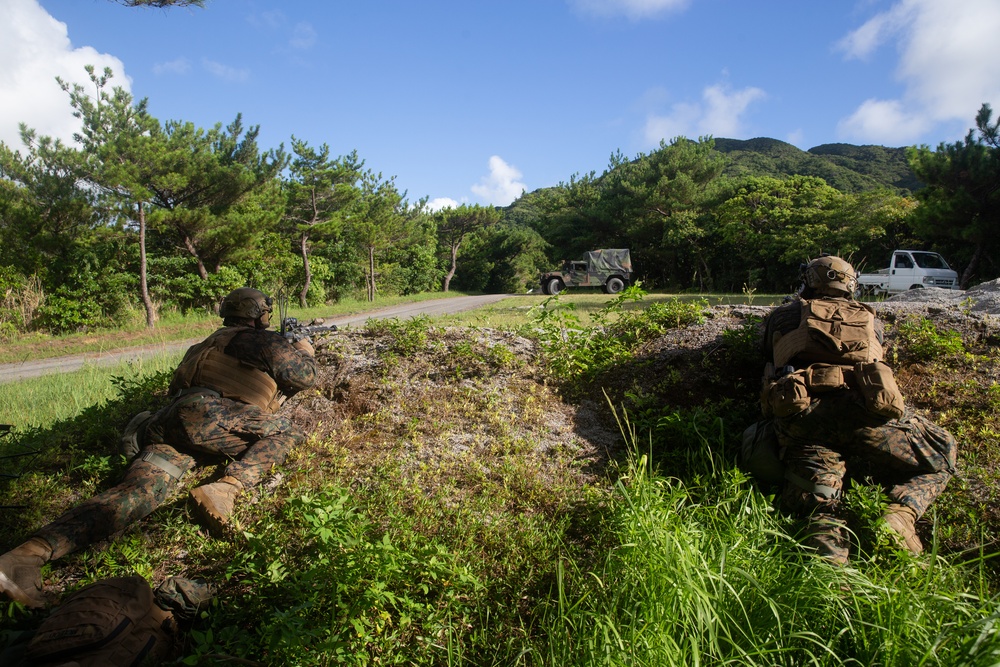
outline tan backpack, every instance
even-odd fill
[[[143,577],[132,576],[101,580],[83,588],[73,594],[44,621],[28,644],[25,655],[33,667],[111,667],[156,664],[168,654],[178,630],[173,615],[155,604],[152,589]]]
[[[849,365],[879,361],[884,357],[884,351],[874,328],[874,310],[867,304],[851,300],[803,299],[801,303],[801,320],[797,328],[781,336],[776,335],[773,344],[774,365],[778,368],[785,366],[794,358],[810,363],[822,362],[832,364]]]

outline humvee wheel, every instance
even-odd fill
[[[544,291],[550,295],[556,295],[565,288],[562,282],[559,278],[551,278],[547,283]]]
[[[616,294],[620,292],[624,289],[624,282],[621,278],[613,277],[606,282],[604,289],[607,294]]]

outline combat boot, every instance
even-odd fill
[[[899,504],[891,504],[882,518],[891,530],[897,546],[919,556],[923,551],[923,546],[915,529],[916,513],[912,508]]]
[[[230,476],[224,476],[216,482],[194,488],[190,492],[204,525],[214,534],[219,535],[224,533],[229,524],[229,519],[233,511],[235,500],[243,488],[243,484],[235,478]]]
[[[43,538],[34,537],[10,551],[0,556],[0,592],[15,601],[30,607],[43,607],[45,602],[41,594],[41,567],[51,559],[52,548]]]

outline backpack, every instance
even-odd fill
[[[105,579],[86,586],[68,597],[40,626],[28,644],[25,654],[32,667],[55,667],[65,665],[76,667],[125,667],[156,663],[165,657],[172,647],[177,628],[173,615],[155,604],[153,592],[146,580],[140,576]]]
[[[779,368],[785,366],[794,358],[809,363],[819,362],[848,365],[878,361],[883,358],[884,352],[874,328],[874,310],[867,304],[851,300],[835,299],[802,299],[799,327],[779,337],[776,335],[773,344],[774,365]]]

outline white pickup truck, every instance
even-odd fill
[[[861,273],[858,277],[857,296],[870,295],[887,295],[900,293],[912,289],[931,287],[950,289],[958,289],[958,274],[952,270],[940,254],[932,252],[912,250],[895,250],[892,255],[889,267],[872,273]]]

